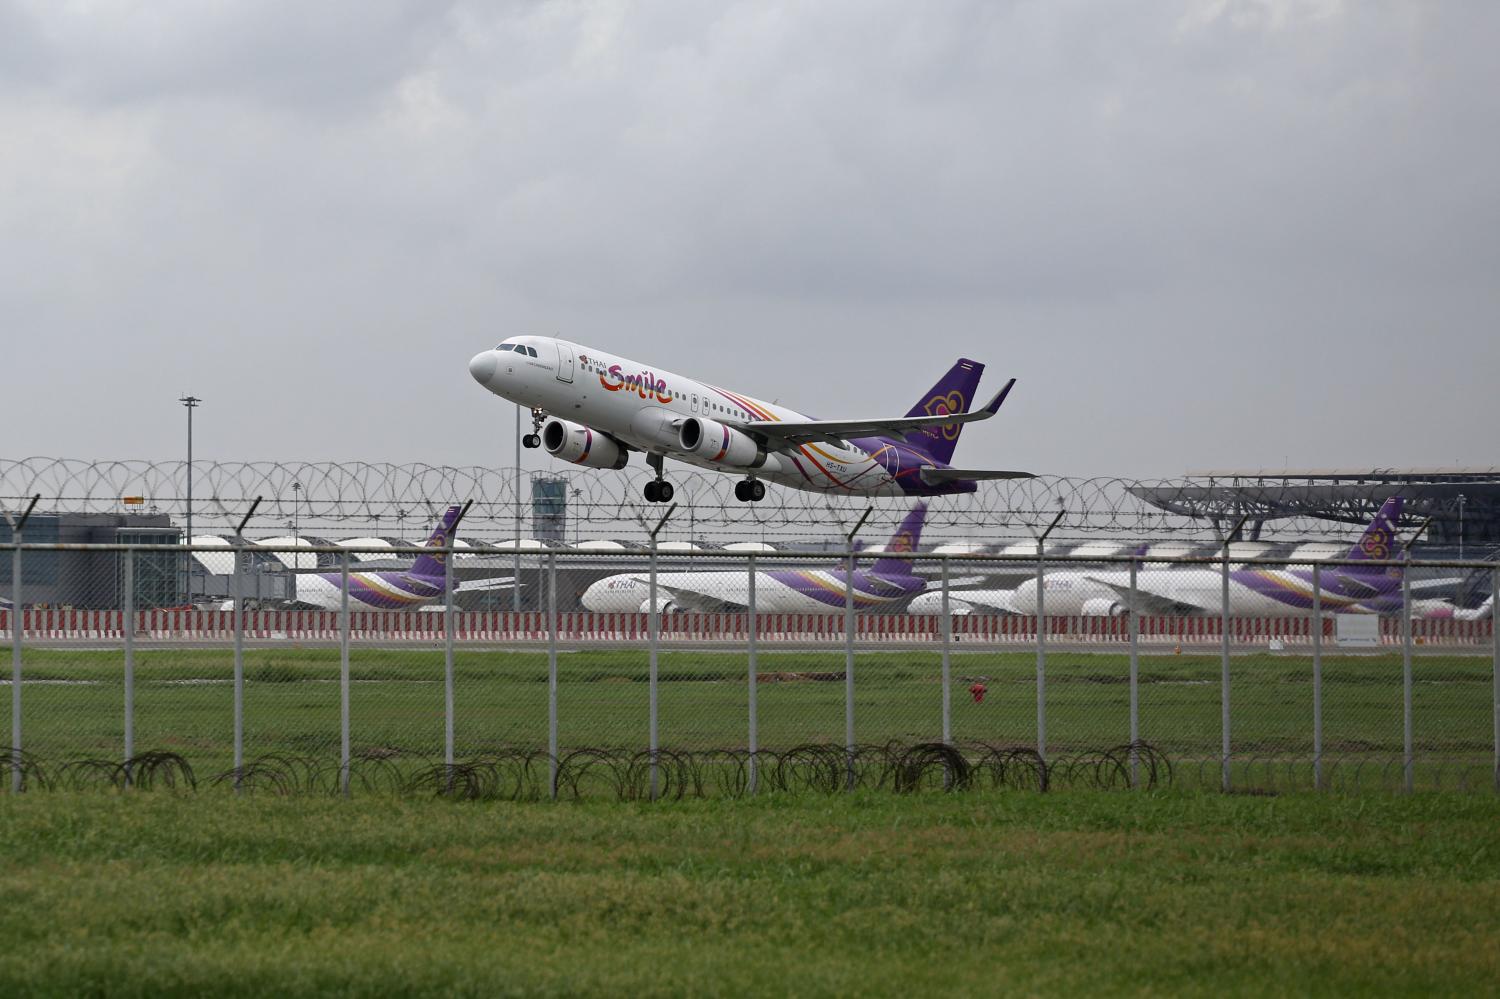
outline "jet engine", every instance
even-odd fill
[[[1085,600],[1081,607],[1081,616],[1090,617],[1122,617],[1128,613],[1128,608],[1116,600],[1110,598],[1096,597]]]
[[[592,468],[621,469],[628,463],[628,452],[610,437],[583,425],[551,417],[544,426],[541,434],[543,446],[548,453],[562,460]]]
[[[758,442],[743,432],[713,420],[697,417],[684,420],[678,431],[678,444],[681,451],[703,460],[738,468],[759,468],[766,462],[767,453]]]

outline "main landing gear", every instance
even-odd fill
[[[674,493],[673,485],[664,479],[663,471],[664,459],[662,455],[648,452],[646,456],[647,463],[655,472],[655,479],[647,483],[644,489],[644,495],[646,500],[651,503],[666,503],[672,500]]]
[[[541,446],[540,430],[545,419],[545,414],[539,408],[532,408],[531,413],[533,427],[531,433],[523,436],[521,440],[522,446],[528,449],[535,449]]]
[[[736,483],[734,488],[735,498],[741,502],[758,502],[764,499],[765,493],[765,487],[762,481],[747,478]]]

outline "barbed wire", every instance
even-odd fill
[[[257,497],[264,498],[248,534],[264,538],[295,528],[302,536],[422,535],[448,505],[473,500],[464,533],[479,540],[531,534],[536,516],[531,491],[534,479],[552,479],[565,498],[569,531],[594,537],[639,537],[663,512],[641,498],[644,471],[524,471],[518,483],[515,468],[330,461],[197,461],[191,470],[195,533],[230,533]],[[1225,494],[1199,480],[1140,480],[1042,475],[1032,479],[984,481],[975,493],[933,498],[929,509],[925,536],[989,543],[1030,540],[1062,510],[1066,515],[1053,536],[1058,539],[1152,540],[1167,537],[1206,541],[1217,539],[1227,517],[1274,514],[1263,529],[1281,538],[1348,538],[1397,486],[1380,482],[1343,487],[1338,509],[1321,517],[1307,513],[1307,487],[1258,479],[1254,490]],[[877,509],[876,523],[900,520],[910,500],[827,494],[773,486],[759,504],[740,503],[732,497],[736,476],[675,466],[671,473],[680,509],[667,536],[733,540],[821,539],[843,534],[869,505]],[[181,523],[187,511],[187,464],[183,461],[69,459],[38,456],[0,460],[0,504],[13,509],[40,493],[39,510],[87,514],[137,512],[162,513]],[[1328,521],[1334,515],[1351,527]]]

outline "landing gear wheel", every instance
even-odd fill
[[[765,495],[765,488],[763,483],[754,479],[745,479],[736,483],[734,490],[735,498],[741,502],[757,502],[763,499]]]
[[[752,502],[759,502],[764,499],[766,490],[762,481],[754,480],[749,483],[749,497]]]
[[[734,490],[735,499],[742,503],[750,501],[750,485],[749,481],[739,481],[735,483]]]
[[[657,482],[657,490],[658,502],[667,503],[673,499],[674,491],[672,484],[666,481]]]
[[[660,483],[653,479],[646,484],[643,491],[646,501],[650,503],[655,503],[659,502],[659,487]]]
[[[535,449],[540,447],[541,443],[540,435],[534,433],[522,436],[522,446],[528,449]]]

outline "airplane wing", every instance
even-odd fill
[[[513,577],[498,577],[483,579],[457,582],[454,586],[454,592],[459,593],[507,589],[515,588],[518,584]]]
[[[715,595],[684,587],[667,585],[658,580],[657,588],[667,593],[675,603],[686,610],[698,612],[715,612],[726,608],[741,609],[742,605]],[[645,586],[649,586],[649,577],[633,577],[635,581]]]
[[[1016,613],[1010,603],[1010,591],[959,591],[949,592],[950,608],[956,602],[998,613],[1012,614]]]
[[[1105,587],[1114,593],[1125,607],[1133,613],[1140,615],[1178,615],[1219,611],[1219,607],[1187,601],[1177,600],[1159,595],[1142,588],[1138,585],[1133,594],[1130,588],[1096,577],[1083,577],[1089,581]]]
[[[993,416],[1005,399],[1017,379],[1012,378],[985,408],[964,413],[852,420],[746,421],[738,425],[745,431],[762,435],[771,440],[789,445],[813,441],[822,441],[841,445],[847,437],[878,435],[896,435],[923,428],[981,421]]]
[[[1005,470],[983,470],[925,467],[920,470],[920,476],[923,482],[929,485],[936,485],[950,481],[964,480],[1014,479],[1035,477],[1034,473]]]

